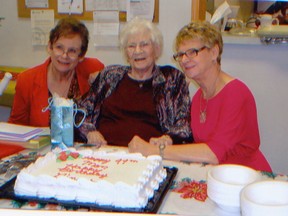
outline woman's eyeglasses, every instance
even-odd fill
[[[127,47],[126,47],[129,52],[134,52],[136,49],[138,45],[140,49],[143,50],[144,50],[149,47],[152,43],[151,41],[141,41],[141,42],[137,44],[138,43],[131,43],[127,44]]]
[[[69,48],[69,49],[65,51],[65,48],[63,46],[59,45],[55,45],[54,47],[53,45],[53,50],[54,54],[58,56],[62,56],[65,53],[69,58],[74,59],[78,58],[80,54],[80,49],[73,48]]]
[[[184,55],[185,55],[190,59],[191,59],[196,56],[197,56],[199,52],[200,52],[206,48],[208,47],[204,46],[203,47],[199,49],[191,48],[187,50],[184,52],[179,52],[173,55],[174,60],[178,61],[178,62],[182,60]]]

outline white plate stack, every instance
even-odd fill
[[[250,184],[243,189],[241,193],[241,212],[243,216],[266,215],[284,216],[288,216],[288,182],[272,180],[263,181],[257,182]]]
[[[260,180],[261,176],[257,171],[247,167],[239,165],[226,164],[224,165],[219,165],[212,168],[208,171],[207,182],[207,191],[208,197],[212,200],[222,209],[226,211],[233,212],[240,212],[240,193],[243,188],[247,185],[256,181]]]

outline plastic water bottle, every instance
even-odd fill
[[[10,81],[12,77],[12,75],[13,74],[9,73],[6,72],[1,82],[0,83],[0,96],[2,95],[4,91],[7,87],[7,86]]]

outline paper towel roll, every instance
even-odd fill
[[[9,73],[6,72],[1,82],[0,83],[0,96],[2,95],[4,91],[7,87],[7,86],[10,81],[12,77],[12,75],[13,74]]]

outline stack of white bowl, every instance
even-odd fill
[[[243,166],[239,165],[226,164],[224,165],[219,165],[212,168],[208,171],[207,182],[207,191],[208,197],[212,200],[221,208],[226,211],[233,212],[240,212],[240,194],[242,189],[247,185],[256,181],[260,180],[261,176],[260,173],[255,170],[248,167]]]
[[[243,216],[259,216],[257,215],[288,216],[288,182],[272,180],[269,181],[267,180],[265,181],[261,181],[250,184],[243,189],[241,193],[241,212]]]

